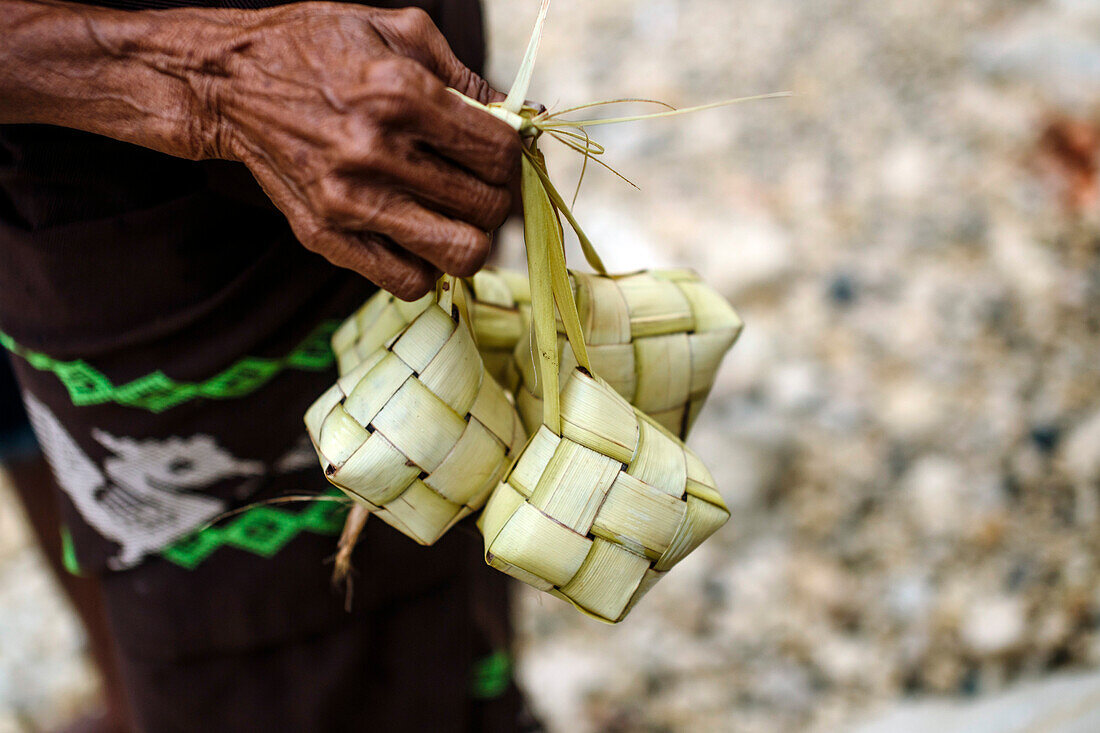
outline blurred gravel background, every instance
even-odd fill
[[[521,678],[555,731],[788,731],[845,729],[904,696],[972,697],[1057,671],[1100,666],[1100,141],[1100,5],[1093,0],[768,0],[555,0],[530,97],[556,107],[623,96],[654,97],[680,106],[790,88],[796,96],[666,121],[597,129],[609,162],[642,187],[638,191],[591,167],[576,212],[613,269],[694,266],[731,299],[747,323],[690,442],[711,466],[735,517],[727,527],[668,576],[620,627],[598,626],[551,597],[521,593]],[[0,731],[21,730],[14,711],[32,721],[88,703],[95,689],[77,652],[82,644],[45,580],[0,490]],[[487,0],[494,82],[506,87],[520,58],[537,2]],[[568,189],[580,166],[564,150],[550,155],[553,174]],[[515,227],[500,236],[503,261],[521,264]]]

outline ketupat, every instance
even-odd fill
[[[533,586],[564,599],[600,620],[618,622],[659,578],[727,521],[730,516],[704,464],[673,435],[624,400],[608,383],[573,368],[561,394],[561,435],[544,425],[539,428],[485,508],[479,520],[489,564]]]
[[[612,624],[621,621],[661,576],[727,522],[730,516],[704,464],[674,435],[633,405],[597,375],[585,342],[580,314],[566,269],[559,213],[546,189],[544,160],[533,143],[523,161],[524,221],[532,299],[532,338],[535,368],[528,379],[544,386],[540,424],[488,502],[477,523],[484,536],[485,558],[490,565],[522,581],[566,600],[593,617]],[[615,328],[590,323],[589,335],[602,342],[604,334],[630,334],[632,312],[638,315],[640,338],[647,334],[644,314],[665,312],[639,303],[634,310],[620,309]],[[609,278],[587,278],[574,274],[577,296],[604,299],[619,286]],[[559,393],[558,326],[555,311],[575,360]],[[659,288],[676,287],[671,280],[653,280]],[[634,289],[641,298],[654,291],[648,286]],[[692,316],[685,302],[680,321]],[[589,283],[598,284],[584,296]]]
[[[430,293],[415,301],[409,302],[400,300],[387,291],[379,290],[337,328],[331,338],[331,345],[337,361],[338,374],[342,376],[349,373],[368,356],[390,343],[419,315],[436,300],[436,294]]]
[[[624,398],[684,440],[708,395],[722,359],[740,334],[743,323],[726,301],[689,270],[667,270],[607,276],[585,273],[571,273],[584,335],[594,366]],[[517,272],[487,268],[468,280],[470,321],[480,354],[490,374],[517,398],[517,406],[529,432],[538,425],[542,391],[535,376],[534,353],[530,337],[530,289],[527,277]],[[433,301],[430,295],[408,304],[383,291],[376,294],[338,328],[331,339],[341,375],[348,372],[367,355],[390,341]],[[576,361],[559,327],[559,344],[562,381]]]
[[[421,544],[432,544],[455,523],[482,506],[526,437],[509,395],[485,370],[461,306],[452,307],[450,293],[461,287],[451,279],[448,294],[427,304],[394,339],[365,357],[310,406],[304,420],[328,480],[385,521]]]
[[[487,369],[505,388],[514,393],[519,384],[520,377],[513,355],[516,344],[526,337],[530,326],[530,289],[527,276],[518,272],[486,268],[467,281],[471,295],[469,305],[471,323],[480,353]]]
[[[517,272],[487,268],[466,280],[470,323],[479,351],[490,374],[510,392],[514,392],[520,381],[512,354],[516,344],[527,334],[530,320],[530,297],[527,276]],[[341,376],[348,373],[368,355],[391,341],[434,301],[434,295],[429,294],[414,302],[404,302],[385,291],[378,291],[334,332],[331,342]]]
[[[720,363],[741,332],[742,322],[730,305],[692,271],[651,271],[610,276],[571,272],[584,339],[593,368],[626,400],[680,438],[685,439],[711,389]],[[515,400],[528,431],[532,433],[540,422],[542,386],[537,376],[532,336],[518,343],[514,355],[522,380]],[[577,362],[561,328],[558,329],[559,379],[563,382]]]

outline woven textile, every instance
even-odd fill
[[[682,442],[630,404],[606,382],[573,369],[561,394],[561,437],[543,425],[539,428],[487,505],[479,521],[489,564],[535,587],[567,600],[583,611],[605,621],[618,622],[663,574],[723,525],[730,516],[705,466]]]
[[[317,400],[306,413],[307,427],[329,481],[369,507],[374,514],[422,544],[433,544],[450,526],[482,505],[506,469],[514,450],[523,445],[526,436],[509,396],[485,370],[468,327],[433,303],[426,307],[391,344],[368,355]]]

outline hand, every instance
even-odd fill
[[[237,36],[224,52],[205,98],[217,121],[208,138],[212,154],[244,162],[288,220],[302,244],[340,266],[352,269],[402,298],[415,299],[430,290],[441,271],[458,276],[473,275],[490,255],[490,232],[501,226],[511,207],[510,182],[518,172],[521,148],[517,133],[504,123],[467,105],[446,89],[449,85],[484,103],[504,99],[458,61],[427,15],[418,9],[384,10],[358,6],[310,2],[262,11],[260,20]]]

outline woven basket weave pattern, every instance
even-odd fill
[[[508,395],[485,370],[470,332],[464,322],[457,322],[433,302],[428,304],[391,344],[364,357],[310,408],[306,416],[307,426],[329,481],[368,506],[374,514],[422,544],[433,544],[452,524],[481,507],[509,464],[513,451],[522,445],[526,435]],[[388,305],[378,310],[393,314]]]
[[[574,272],[572,276],[583,333],[594,372],[606,379],[619,394],[681,439],[686,437],[712,387],[721,360],[735,342],[742,328],[741,320],[725,300],[690,271],[655,271],[609,277]],[[541,386],[537,379],[531,335],[518,344],[514,355],[522,380],[516,399],[527,430],[533,430],[541,421]],[[562,382],[577,363],[564,335],[559,335],[560,371]]]
[[[561,597],[595,617],[612,623],[622,619],[651,586],[667,571],[725,523],[730,516],[705,466],[682,442],[630,404],[606,382],[573,369],[561,394],[561,437],[544,426],[539,428],[487,505],[478,523],[485,536],[486,559],[491,565],[535,587]]]
[[[372,296],[333,333],[331,344],[337,360],[339,374],[344,375],[351,371],[367,357],[386,345],[403,330],[435,300],[434,295],[429,294],[413,302],[401,301],[387,291],[380,290]]]
[[[520,379],[513,356],[516,344],[526,337],[530,324],[530,290],[527,276],[517,272],[486,268],[468,280],[470,323],[485,366],[491,375],[511,393],[515,392]],[[412,303],[402,302],[387,291],[379,291],[342,324],[332,336],[332,347],[337,359],[339,374],[347,374],[367,356],[387,344],[435,300],[430,294]]]
[[[488,372],[510,392],[514,393],[519,384],[520,378],[513,355],[516,344],[525,338],[530,327],[531,312],[529,279],[521,273],[504,270],[484,269],[469,280],[471,296],[469,303],[471,322],[480,352]]]

